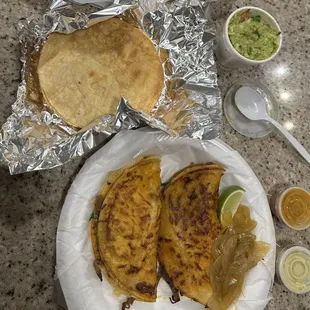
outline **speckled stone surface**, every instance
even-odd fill
[[[6,170],[0,168],[0,309],[22,309],[37,310],[58,308],[54,296],[55,235],[62,204],[67,191],[75,175],[83,163],[83,159],[77,159],[64,166],[50,171],[37,172],[11,177]],[[260,79],[269,86],[280,104],[280,115],[279,120],[310,152],[310,114],[309,110],[310,86],[310,64],[309,60],[310,40],[310,3],[306,0],[289,1],[285,0],[264,1],[252,0],[250,4],[258,6],[270,12],[278,21],[284,33],[283,47],[278,57],[273,61],[263,66],[248,69],[226,70],[219,67],[219,84],[224,95],[231,83],[245,78]],[[310,190],[310,167],[303,160],[277,132],[258,140],[248,139],[235,132],[223,118],[222,139],[238,151],[247,161],[259,178],[269,197],[279,183],[288,182]],[[47,2],[43,0],[1,0],[0,8],[0,126],[10,113],[11,105],[14,101],[19,78],[19,47],[16,28],[17,19],[25,17],[39,19]],[[288,292],[276,279],[273,291],[274,298],[270,303],[267,309],[310,310],[310,294],[299,296]],[[291,243],[304,245],[310,248],[310,231],[296,232],[288,229],[275,220],[277,240],[280,245]],[[249,4],[249,2],[239,0],[235,1],[217,0],[213,5],[213,15],[216,19],[218,30],[233,9]]]

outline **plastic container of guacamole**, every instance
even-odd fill
[[[276,21],[268,12],[256,7],[242,7],[233,12],[228,18],[221,33],[217,37],[216,55],[218,60],[223,66],[232,68],[243,67],[265,63],[269,61],[275,57],[281,49],[282,41],[282,35],[280,27]]]

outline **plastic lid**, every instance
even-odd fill
[[[279,219],[292,229],[299,230],[307,229],[310,225],[310,195],[307,191],[302,188],[298,187],[291,187],[283,192],[278,201],[278,205],[276,206],[278,209]]]
[[[261,138],[269,134],[274,130],[274,126],[268,122],[264,121],[252,121],[247,118],[240,112],[235,103],[235,95],[238,89],[243,86],[251,87],[252,88],[259,93],[261,97],[265,100],[267,106],[267,110],[270,116],[276,120],[277,120],[278,116],[278,105],[276,100],[268,88],[258,81],[250,80],[236,82],[236,83],[231,86],[225,95],[223,106],[224,106],[224,113],[226,118],[229,123],[236,131],[245,136],[252,138]]]
[[[298,246],[294,246],[284,250],[277,264],[279,275],[284,285],[291,291],[298,294],[302,294],[310,291],[310,251],[304,247]]]

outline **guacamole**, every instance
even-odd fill
[[[272,56],[278,50],[280,32],[273,28],[256,13],[252,13],[250,10],[241,12],[232,17],[228,27],[228,35],[233,46],[238,53],[247,58],[253,60],[263,60]]]

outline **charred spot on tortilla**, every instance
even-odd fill
[[[70,125],[77,128],[83,128],[91,124],[104,115],[109,114],[115,114],[121,97],[125,97],[133,108],[148,114],[152,111],[160,96],[164,83],[164,75],[161,60],[153,43],[143,31],[117,18],[111,18],[85,29],[76,31],[70,34],[51,33],[41,52],[37,71],[41,90],[46,104],[50,107],[64,120]]]
[[[152,295],[153,293],[154,295],[155,287],[155,286],[151,284],[146,283],[148,282],[142,281],[144,282],[139,282],[136,286],[137,290],[142,293],[148,293]]]
[[[139,272],[141,268],[136,266],[130,266],[129,270],[126,272],[129,274],[131,274]]]

